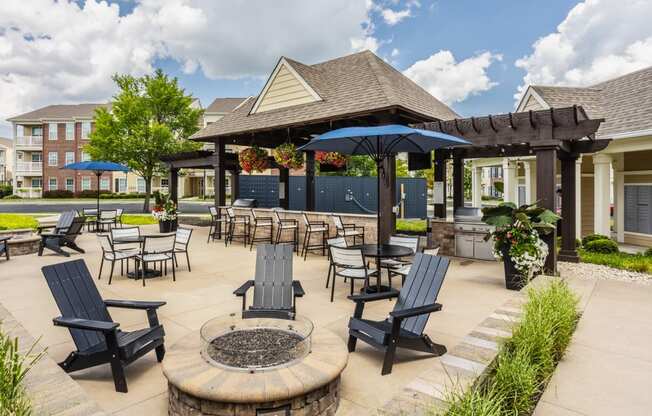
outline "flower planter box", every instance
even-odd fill
[[[177,230],[178,224],[178,220],[176,219],[174,220],[159,221],[159,232],[162,233],[167,233],[174,232]]]

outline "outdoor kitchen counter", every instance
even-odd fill
[[[492,230],[491,226],[475,220],[461,220],[450,218],[432,218],[430,223],[431,227],[431,232],[429,235],[429,245],[434,246],[439,245],[441,255],[471,258],[482,260],[494,260],[492,252],[492,242],[484,240],[485,235]]]

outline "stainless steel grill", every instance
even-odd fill
[[[455,252],[456,256],[486,260],[493,260],[492,246],[493,242],[484,240],[485,236],[490,232],[494,230],[494,227],[481,222],[482,214],[479,208],[464,207],[456,209],[454,214],[455,244]]]

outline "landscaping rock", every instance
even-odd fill
[[[588,263],[580,263],[558,262],[558,268],[562,277],[574,277],[582,279],[596,278],[603,280],[635,281],[644,284],[652,284],[652,275],[645,273],[636,272],[612,268],[607,266]]]

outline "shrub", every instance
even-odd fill
[[[594,240],[589,242],[584,246],[587,251],[595,253],[604,253],[602,254],[618,253],[619,251],[617,243],[615,241],[607,239],[601,239],[599,240]]]
[[[471,415],[486,416],[503,416],[501,405],[504,399],[499,392],[493,389],[479,388],[475,387],[465,394],[452,394],[446,399],[451,404],[446,414],[448,416],[467,416]]]
[[[102,194],[100,195],[100,199],[133,199],[144,198],[146,194],[134,193],[110,193],[106,194]]]
[[[13,189],[12,185],[8,184],[3,184],[5,185],[0,185],[0,199],[13,194]]]
[[[499,355],[497,361],[496,370],[493,377],[492,384],[494,390],[499,392],[502,399],[502,406],[503,414],[528,414],[534,403],[534,399],[539,391],[541,384],[537,376],[539,372],[537,365],[530,360],[530,352],[526,349],[520,349],[514,352],[502,351]]]
[[[49,190],[51,191],[47,191],[43,192],[43,198],[73,198],[74,196],[73,192],[68,190]]]
[[[652,257],[652,248],[649,248],[645,251],[644,256],[648,257]]]
[[[97,198],[97,190],[82,190],[74,195],[78,198]],[[111,194],[111,191],[107,190],[100,190],[100,196],[103,195]]]
[[[24,199],[18,195],[8,195],[6,196],[5,196],[1,199],[8,200],[13,200]]]
[[[592,234],[585,236],[581,241],[581,245],[584,246],[593,241],[602,240],[607,240],[611,239],[608,236],[600,234]]]

